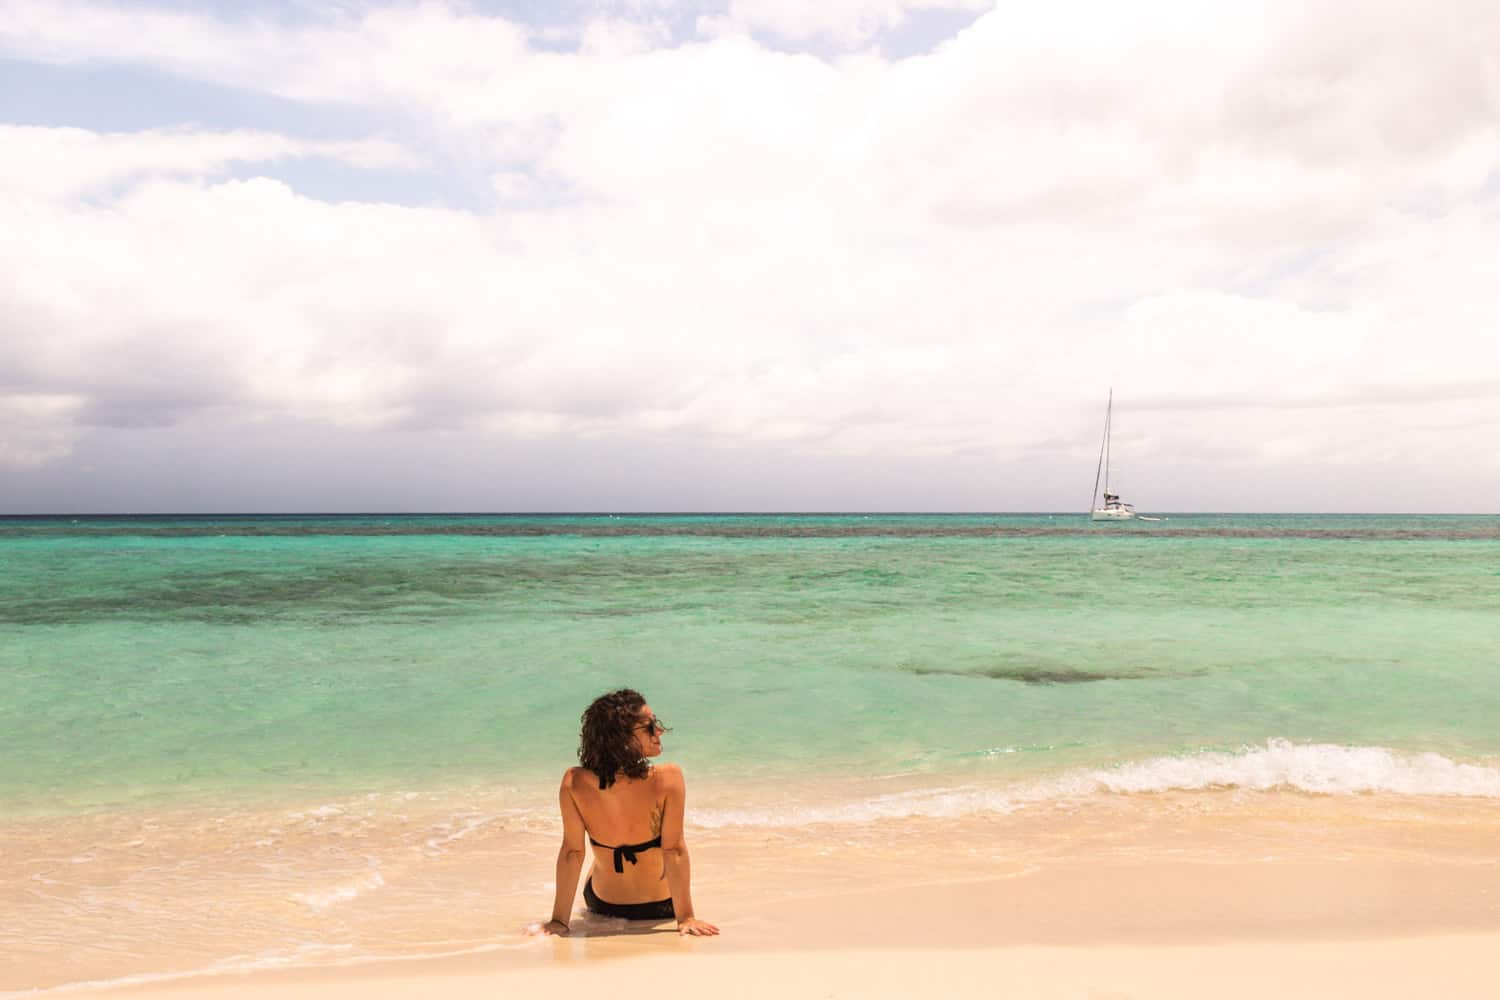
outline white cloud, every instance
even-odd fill
[[[168,73],[300,99],[443,108],[460,117],[466,91],[505,83],[511,65],[526,58],[526,30],[508,21],[472,13],[459,4],[427,2],[374,7],[359,13],[340,5],[317,9],[315,20],[295,23],[254,15],[227,20],[205,13],[108,2],[59,3],[52,0],[0,0],[0,50],[25,58],[66,65],[95,62],[147,66]]]
[[[915,12],[924,10],[979,11],[995,7],[994,0],[819,0],[813,3],[802,0],[731,0],[722,21],[739,29],[768,32],[788,40],[801,42],[824,40],[851,47],[866,43],[884,31],[899,26]]]
[[[1494,394],[1474,372],[1500,369],[1487,263],[1500,223],[1496,60],[1475,40],[1500,34],[1489,5],[1455,6],[1463,32],[1391,4],[1364,7],[1357,32],[1331,6],[1004,4],[932,54],[891,63],[869,53],[833,60],[770,51],[740,33],[668,48],[654,32],[601,21],[576,54],[532,51],[523,27],[445,3],[387,7],[298,25],[109,6],[8,3],[0,45],[29,59],[126,62],[283,96],[399,109],[431,123],[441,155],[492,181],[493,212],[321,203],[270,179],[221,181],[226,166],[318,155],[366,165],[410,163],[393,145],[331,145],[243,131],[106,134],[6,127],[0,191],[0,310],[6,321],[3,361],[26,393],[82,400],[55,421],[171,423],[209,406],[358,427],[479,427],[517,434],[684,434],[840,454],[984,454],[1089,462],[1104,387],[1117,386],[1135,444],[1152,454],[1279,466],[1317,459],[1387,463],[1444,451],[1443,435],[1496,431]],[[917,6],[894,2],[731,8],[744,24],[790,37],[862,38]]]
[[[299,158],[316,157],[341,161],[360,168],[416,168],[419,158],[391,142],[378,139],[351,141],[302,141],[275,134],[250,131],[205,132],[180,129],[105,134],[79,128],[0,125],[0,147],[7,151],[0,159],[0,201],[27,198],[54,200],[100,195],[147,177],[197,177],[220,174],[236,164],[259,164]]]

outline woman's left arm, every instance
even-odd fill
[[[713,936],[719,933],[718,927],[696,917],[691,896],[691,865],[683,830],[685,813],[685,782],[681,770],[675,765],[667,764],[659,768],[665,796],[661,840],[665,869],[680,935]]]
[[[569,922],[584,859],[586,855],[584,822],[571,793],[573,773],[571,768],[564,776],[559,791],[559,804],[563,825],[563,837],[557,858],[555,880],[556,888],[551,920],[542,930],[548,934],[566,935],[569,930]]]

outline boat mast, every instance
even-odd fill
[[[1091,498],[1090,513],[1095,509],[1094,505],[1098,498],[1098,493],[1101,471],[1105,472],[1105,484],[1107,493],[1107,466],[1106,461],[1108,444],[1110,435],[1110,423],[1112,407],[1112,386],[1109,391],[1109,400],[1107,406],[1105,426],[1098,465],[1096,467],[1096,477]]]
[[[1104,490],[1107,497],[1109,493],[1109,483],[1111,460],[1112,416],[1112,388],[1111,386],[1107,406],[1105,440],[1105,453],[1103,474],[1104,482]]]

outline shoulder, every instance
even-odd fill
[[[658,765],[654,765],[652,769],[653,777],[656,782],[664,787],[673,788],[679,788],[685,786],[685,780],[683,772],[680,766],[674,763],[665,763]]]
[[[561,781],[561,789],[571,792],[577,784],[582,782],[587,771],[581,767],[571,767],[566,770],[563,775]]]

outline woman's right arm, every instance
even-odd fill
[[[664,765],[661,769],[665,795],[665,805],[661,833],[665,869],[680,935],[711,936],[720,933],[717,927],[695,917],[691,898],[690,879],[690,861],[683,833],[685,809],[685,782],[681,770],[674,765]]]
[[[571,788],[573,773],[571,769],[564,774],[559,792],[559,804],[563,825],[563,836],[556,863],[555,884],[556,888],[551,920],[543,929],[548,934],[568,934],[569,921],[586,852],[584,822],[572,797]]]

